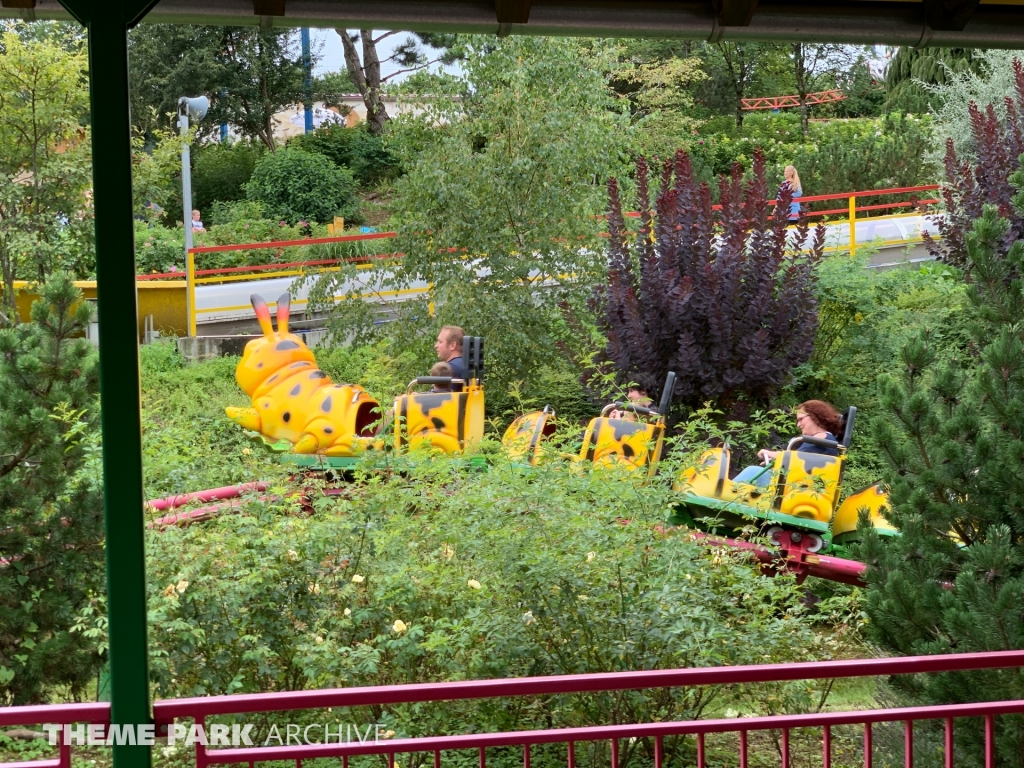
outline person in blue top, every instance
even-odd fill
[[[822,439],[837,441],[837,436],[842,430],[842,417],[833,406],[823,401],[817,400],[809,400],[797,407],[797,425],[802,435]],[[834,456],[839,454],[837,449],[821,447],[805,443],[795,449],[803,453],[817,453]],[[757,453],[764,465],[768,465],[777,457],[780,452],[767,449],[762,449]]]
[[[802,187],[799,175],[795,167],[791,165],[787,165],[784,170],[785,181],[788,182],[793,192],[793,200],[790,206],[789,220],[794,223],[798,221],[800,215],[801,207],[798,200],[802,195]]]

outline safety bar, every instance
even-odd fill
[[[800,450],[794,446],[804,443],[831,450],[839,450],[841,446],[838,441],[807,436],[797,436],[790,440],[787,446],[787,450]]]
[[[465,380],[453,377],[435,376],[422,376],[412,380],[407,387],[407,394],[412,394],[414,387],[418,385],[451,385],[455,383],[462,385],[466,384]]]
[[[602,409],[601,416],[605,417],[610,410],[617,409],[628,410],[641,415],[655,416],[656,417],[661,415],[658,410],[637,405],[631,402],[614,402],[607,405]]]

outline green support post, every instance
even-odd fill
[[[141,19],[157,0],[61,0],[62,4],[88,29],[93,165],[93,199],[95,219],[100,360],[100,394],[102,430],[109,652],[110,656],[112,723],[135,726],[152,722],[149,694],[144,540],[140,378],[137,323],[127,40],[127,30]],[[143,745],[113,746],[114,768],[150,768],[151,748]]]

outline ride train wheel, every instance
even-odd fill
[[[789,536],[785,537],[785,545],[794,544],[806,539],[806,543],[803,547],[803,550],[812,554],[821,551],[825,544],[824,538],[815,533],[811,533],[798,531],[788,531]],[[787,530],[780,526],[772,526],[767,530],[766,534],[769,541],[773,546],[782,548],[784,539],[782,535]]]

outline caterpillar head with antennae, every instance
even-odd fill
[[[252,400],[251,408],[226,408],[228,417],[248,430],[259,432],[274,442],[285,440],[293,444],[294,453],[323,453],[329,456],[349,456],[366,447],[372,441],[373,427],[378,418],[379,404],[359,386],[351,384],[335,384],[317,367],[314,354],[298,336],[288,332],[290,297],[286,292],[277,301],[278,329],[274,330],[269,308],[263,298],[255,294],[250,298],[263,335],[249,342],[236,369],[236,379],[240,387]]]

